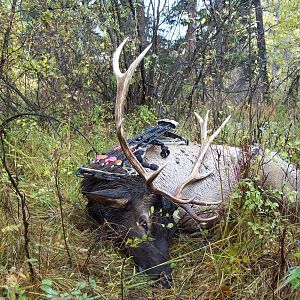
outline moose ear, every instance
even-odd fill
[[[116,194],[115,190],[100,190],[102,191],[98,191],[88,192],[82,191],[82,192],[89,200],[93,200],[96,201],[105,206],[116,208],[120,208],[125,206],[128,202],[128,199],[123,198]]]

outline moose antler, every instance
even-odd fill
[[[199,168],[202,162],[206,152],[213,139],[217,136],[228,121],[230,116],[225,120],[218,130],[213,133],[214,134],[207,139],[207,130],[208,112],[204,121],[202,119],[197,113],[196,116],[200,123],[201,131],[201,148],[195,165],[191,174],[176,190],[175,196],[155,186],[154,181],[166,166],[167,164],[163,165],[149,176],[145,170],[137,159],[127,143],[124,134],[123,120],[124,110],[124,106],[130,81],[136,68],[144,57],[150,48],[151,44],[138,56],[125,73],[121,73],[119,66],[119,58],[124,45],[128,39],[127,37],[119,46],[115,52],[113,58],[113,68],[117,81],[117,91],[115,111],[115,118],[117,129],[117,135],[122,149],[126,157],[132,166],[143,179],[144,180],[148,190],[154,194],[160,195],[181,206],[193,218],[201,222],[208,221],[215,219],[217,216],[206,218],[202,218],[196,215],[196,213],[186,204],[207,205],[217,205],[221,203],[215,203],[198,200],[194,197],[190,199],[183,199],[182,194],[182,190],[189,184],[208,176],[212,173],[210,172],[200,175],[199,172]]]
[[[197,158],[192,171],[190,175],[186,180],[182,182],[180,186],[177,187],[175,194],[177,198],[181,198],[183,189],[189,184],[190,184],[203,179],[211,175],[212,171],[207,172],[203,174],[200,174],[199,171],[201,165],[203,161],[205,155],[209,147],[212,142],[217,136],[225,126],[229,120],[231,116],[229,115],[226,119],[216,131],[208,138],[207,135],[207,128],[209,111],[207,111],[206,115],[204,119],[204,120],[200,117],[198,113],[194,112],[194,113],[196,117],[199,122],[201,131],[201,147]],[[221,203],[223,201],[218,201],[220,202],[214,202],[213,205],[217,205]]]

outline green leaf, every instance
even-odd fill
[[[52,286],[52,282],[53,283],[51,279],[43,279],[42,281],[42,285],[45,285]]]
[[[179,214],[179,210],[177,210],[179,209],[175,210],[173,214],[173,218],[179,220],[180,219]]]
[[[32,258],[28,259],[25,260],[28,262],[34,263],[38,262],[38,259]]]
[[[151,206],[150,209],[150,215],[153,215],[155,210],[154,206]]]
[[[43,285],[42,284],[41,289],[47,293],[49,295],[57,295],[60,294],[56,291],[52,289],[53,288],[47,285]]]
[[[173,223],[169,223],[168,225],[167,223],[167,228],[169,228],[170,229],[174,227],[174,224]]]

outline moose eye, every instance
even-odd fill
[[[146,231],[148,230],[148,226],[146,218],[143,216],[141,217],[140,217],[139,221],[139,225],[143,227]]]

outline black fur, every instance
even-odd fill
[[[168,200],[156,195],[149,194],[143,181],[139,176],[131,176],[117,180],[105,180],[93,177],[88,177],[83,180],[81,188],[83,192],[96,192],[102,193],[114,199],[128,199],[128,203],[121,207],[116,208],[101,204],[101,201],[89,200],[87,206],[88,214],[97,221],[101,223],[105,219],[112,225],[124,241],[118,243],[128,254],[133,256],[135,263],[139,266],[141,270],[145,270],[151,276],[155,278],[161,278],[161,286],[169,286],[171,271],[170,265],[156,266],[169,260],[169,242],[176,230],[173,218],[173,214],[177,207]],[[141,216],[147,216],[150,225],[143,228],[139,223]],[[128,244],[128,240],[142,239],[136,245]],[[146,234],[148,240],[142,241]]]

